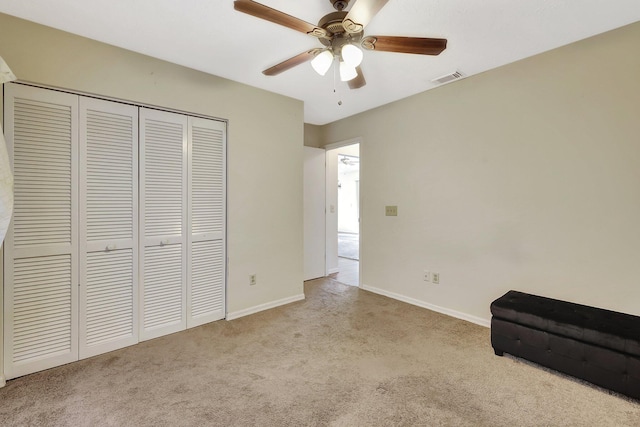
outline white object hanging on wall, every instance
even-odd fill
[[[6,144],[1,126],[0,127],[0,245],[3,241],[11,219],[13,204],[13,181]],[[16,80],[16,76],[12,72],[1,56],[0,59],[0,85],[10,81]]]

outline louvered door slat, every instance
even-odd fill
[[[128,341],[134,334],[134,319],[132,314],[134,306],[134,292],[133,249],[125,249],[111,252],[96,252],[87,254],[86,311],[86,345],[90,347],[107,342],[121,340]]]
[[[191,317],[196,318],[218,312],[219,319],[224,317],[224,269],[222,240],[195,242],[192,246],[192,254],[191,293],[192,297],[191,310]]]
[[[189,156],[189,210],[190,230],[188,242],[188,326],[191,327],[224,318],[225,314],[225,246],[224,239],[225,217],[225,173],[226,125],[222,122],[197,118],[190,118]]]
[[[145,131],[145,195],[144,199],[145,207],[145,237],[176,235],[182,235],[184,167],[183,163],[184,139],[185,126],[180,119],[178,123],[167,122],[148,118],[144,121]]]
[[[18,97],[13,104],[13,136],[14,140],[13,160],[15,187],[15,205],[13,242],[16,248],[25,248],[35,245],[58,244],[70,244],[72,236],[71,230],[72,212],[71,196],[72,186],[72,137],[72,110],[73,106],[34,101]],[[56,210],[59,214],[55,220],[48,220],[50,210]],[[36,236],[32,230],[38,229]],[[29,205],[33,209],[26,210]]]
[[[87,118],[86,146],[87,212],[87,237],[88,241],[111,239],[132,239],[134,220],[132,213],[137,202],[134,198],[136,177],[134,161],[137,148],[136,139],[135,110],[125,109],[127,115],[112,113],[108,114],[97,109],[106,104],[91,105],[86,112]],[[107,201],[112,209],[118,209],[130,214],[115,217],[106,215],[100,205],[102,201]],[[102,227],[93,227],[98,223]],[[100,131],[100,138],[95,137]],[[114,130],[119,131],[114,135]]]
[[[138,170],[138,128],[137,111],[135,107],[94,99],[80,98],[80,111],[81,142],[80,147],[81,199],[81,282],[80,303],[81,315],[80,338],[80,357],[84,358],[138,343],[138,250],[137,246]]]
[[[141,252],[141,300],[142,319],[140,340],[148,339],[185,329],[186,325],[186,222],[187,160],[186,156],[187,144],[187,118],[181,115],[151,110],[142,108],[140,112],[140,183],[141,187],[140,236],[141,243],[144,247]]]
[[[203,124],[199,121],[192,127],[191,176],[192,214],[191,221],[193,234],[216,232],[221,233],[224,225],[223,181],[224,177],[224,161],[223,157],[224,139],[224,129],[210,129],[198,124]]]
[[[155,329],[179,326],[183,323],[183,284],[182,245],[168,245],[149,247],[145,249],[145,265],[144,269],[145,285],[144,318],[144,330],[152,333]]]
[[[77,96],[8,83],[5,87],[6,135],[14,178],[14,212],[13,221],[5,242],[4,281],[4,321],[5,375],[11,378],[77,360],[78,319],[77,314],[78,253],[77,242],[78,181],[77,172]]]

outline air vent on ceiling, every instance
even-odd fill
[[[460,79],[464,77],[463,73],[459,71],[455,71],[455,72],[448,74],[432,80],[432,82],[438,84],[442,84],[447,83],[454,80]]]

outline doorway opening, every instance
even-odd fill
[[[360,150],[359,143],[351,143],[327,150],[327,174],[327,227],[327,274],[344,284],[355,286],[360,286]]]
[[[338,257],[358,261],[359,256],[359,157],[342,154],[338,154]]]

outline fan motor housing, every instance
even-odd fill
[[[339,11],[328,14],[321,18],[318,24],[319,27],[324,29],[333,34],[333,36],[329,39],[319,38],[319,41],[324,45],[332,48],[338,52],[346,43],[357,43],[362,39],[363,31],[354,34],[346,32],[343,24],[343,20],[347,15],[347,11]]]

